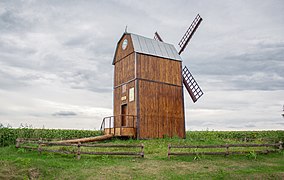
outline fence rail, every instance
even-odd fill
[[[33,140],[17,138],[16,143],[16,148],[22,148],[29,149],[37,151],[41,154],[43,152],[50,152],[68,154],[72,154],[77,155],[77,159],[81,159],[81,154],[98,155],[130,155],[144,157],[144,145],[142,144],[133,145],[119,144],[83,144],[79,143],[75,144],[65,143],[49,142],[45,142],[40,139],[39,138],[37,142],[35,139],[31,139]],[[99,148],[140,148],[140,152],[128,151],[114,151],[110,152],[100,151],[83,151],[80,147]],[[76,150],[77,151],[73,150],[72,151],[68,150],[59,150],[43,148],[43,147],[47,147],[49,146],[61,146],[74,147],[78,149]],[[32,145],[36,145],[37,147],[30,146],[24,145],[22,145],[27,143],[32,144]]]
[[[257,153],[261,153],[268,154],[268,153],[278,151],[283,150],[283,146],[284,144],[281,140],[279,143],[267,144],[235,144],[215,145],[173,145],[169,144],[168,147],[168,157],[169,159],[171,155],[184,155],[182,156],[191,155],[224,155],[243,154],[249,153],[252,151],[234,151],[233,149],[231,152],[229,148],[240,147],[266,147],[266,149],[262,150],[254,150],[253,152]],[[209,152],[202,151],[204,152],[173,152],[170,150],[175,149],[183,149],[181,148],[188,149],[216,149],[225,148],[225,151],[218,152],[218,151],[210,152],[208,151]],[[268,149],[268,147],[273,147],[276,149]]]

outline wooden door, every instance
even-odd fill
[[[121,119],[121,126],[126,126],[126,122],[127,116],[126,117],[127,111],[127,104],[123,104],[125,105],[122,105],[121,110],[121,116],[122,114]]]

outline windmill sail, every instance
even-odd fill
[[[159,32],[155,32],[154,39],[155,40],[159,40],[157,41],[163,42],[163,41],[159,34],[157,33]]]
[[[194,103],[203,95],[203,92],[195,80],[190,72],[186,66],[183,69],[182,74],[183,78],[183,82],[186,88]]]
[[[184,50],[192,37],[195,32],[200,24],[202,20],[201,16],[198,14],[195,18],[192,23],[189,27],[184,35],[180,41],[178,45],[179,45],[181,49],[179,50],[179,54],[181,54]]]

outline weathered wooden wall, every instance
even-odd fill
[[[114,87],[121,85],[124,83],[128,82],[129,80],[133,80],[135,77],[135,68],[134,53],[132,53],[122,59],[120,61],[116,62],[115,66],[114,75]]]
[[[181,67],[181,62],[154,56],[136,53],[134,51],[130,35],[126,34],[121,39],[117,46],[116,55],[114,59],[115,70],[114,75],[114,115],[120,115],[122,105],[127,103],[127,114],[132,115],[137,115],[138,121],[137,131],[139,138],[160,138],[164,136],[174,136],[185,137],[184,107],[183,106],[183,95]],[[135,96],[135,100],[129,103],[129,89],[134,87]],[[122,42],[126,37],[128,40],[128,45],[126,49],[122,50]],[[122,94],[122,86],[126,83],[126,92]],[[121,119],[116,119],[116,124],[121,124]],[[130,119],[126,125],[130,125]],[[125,100],[120,99],[126,96]]]
[[[137,77],[139,80],[139,106],[140,108],[139,113],[140,117],[139,128],[139,138],[154,138],[166,136],[174,136],[185,137],[185,126],[184,117],[183,96],[182,81],[181,68],[181,62],[153,56],[141,54],[137,54]]]
[[[127,106],[126,114],[131,115],[137,115],[136,106],[135,100],[131,102],[129,102],[129,89],[135,86],[135,82],[129,80],[133,80],[135,77],[135,61],[134,50],[132,42],[132,40],[129,34],[127,34],[122,37],[118,43],[115,56],[114,59],[115,68],[114,69],[114,92],[113,96],[114,100],[114,116],[117,116],[121,114],[121,111],[122,105],[126,104]],[[126,117],[126,126],[132,126],[133,122],[131,117]],[[125,50],[122,49],[122,44],[125,38],[126,39],[128,40],[128,44]],[[121,123],[121,117],[117,117],[115,120],[116,126],[120,125]],[[126,85],[126,91],[122,93],[122,87],[125,83]],[[124,101],[121,97],[125,97]],[[135,120],[134,125],[136,125],[136,121]]]
[[[120,86],[114,89],[114,116],[120,115],[121,113],[121,108],[123,104],[127,104],[127,109],[126,114],[131,115],[137,116],[136,103],[136,99],[134,99],[134,101],[129,102],[129,89],[135,86],[135,82],[133,81],[131,82],[130,82],[125,86],[127,86],[126,91],[125,93],[122,93],[122,86]],[[132,121],[131,117],[128,117],[127,120],[126,126],[132,125],[132,122],[129,121]],[[117,124],[121,124],[121,119],[119,118],[115,120]],[[124,100],[120,99],[125,96],[127,98]],[[136,128],[136,120],[134,123],[134,124]]]
[[[181,68],[181,62],[172,60],[166,59],[159,57],[150,56],[150,55],[139,54],[137,57],[137,77],[140,78],[150,80],[177,85],[182,85]]]
[[[167,136],[175,136],[183,137],[185,136],[184,121],[184,115],[182,93],[182,87],[175,86],[140,80],[139,83],[139,94],[140,120],[139,124],[140,128],[139,137],[142,138],[153,138]]]
[[[122,59],[133,52],[134,50],[131,37],[130,34],[125,34],[120,40],[117,45],[116,53],[115,55],[113,64],[114,64]],[[128,40],[128,44],[125,50],[122,49],[122,44],[124,39],[127,39]]]

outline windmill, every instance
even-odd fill
[[[194,78],[192,74],[186,66],[184,66],[182,72],[183,79],[183,83],[187,90],[190,96],[194,103],[203,95],[203,92],[198,84]],[[203,20],[199,14],[197,14],[197,15],[183,36],[178,44],[178,46],[180,47],[180,51],[179,49],[178,53],[180,56],[182,53],[185,49],[196,31],[202,21]],[[158,32],[155,32],[154,39],[163,42]]]
[[[203,19],[198,14],[181,39],[179,43],[179,51],[171,44],[164,42],[158,32],[155,32],[154,39],[145,37],[137,34],[124,32],[117,44],[112,65],[114,65],[113,104],[113,116],[105,117],[102,122],[101,129],[106,135],[111,134],[115,136],[121,136],[136,137],[140,139],[171,137],[177,136],[183,138],[186,136],[185,129],[185,116],[183,86],[184,84],[194,103],[204,94],[201,89],[186,66],[182,68],[182,59],[180,55],[185,49]]]

